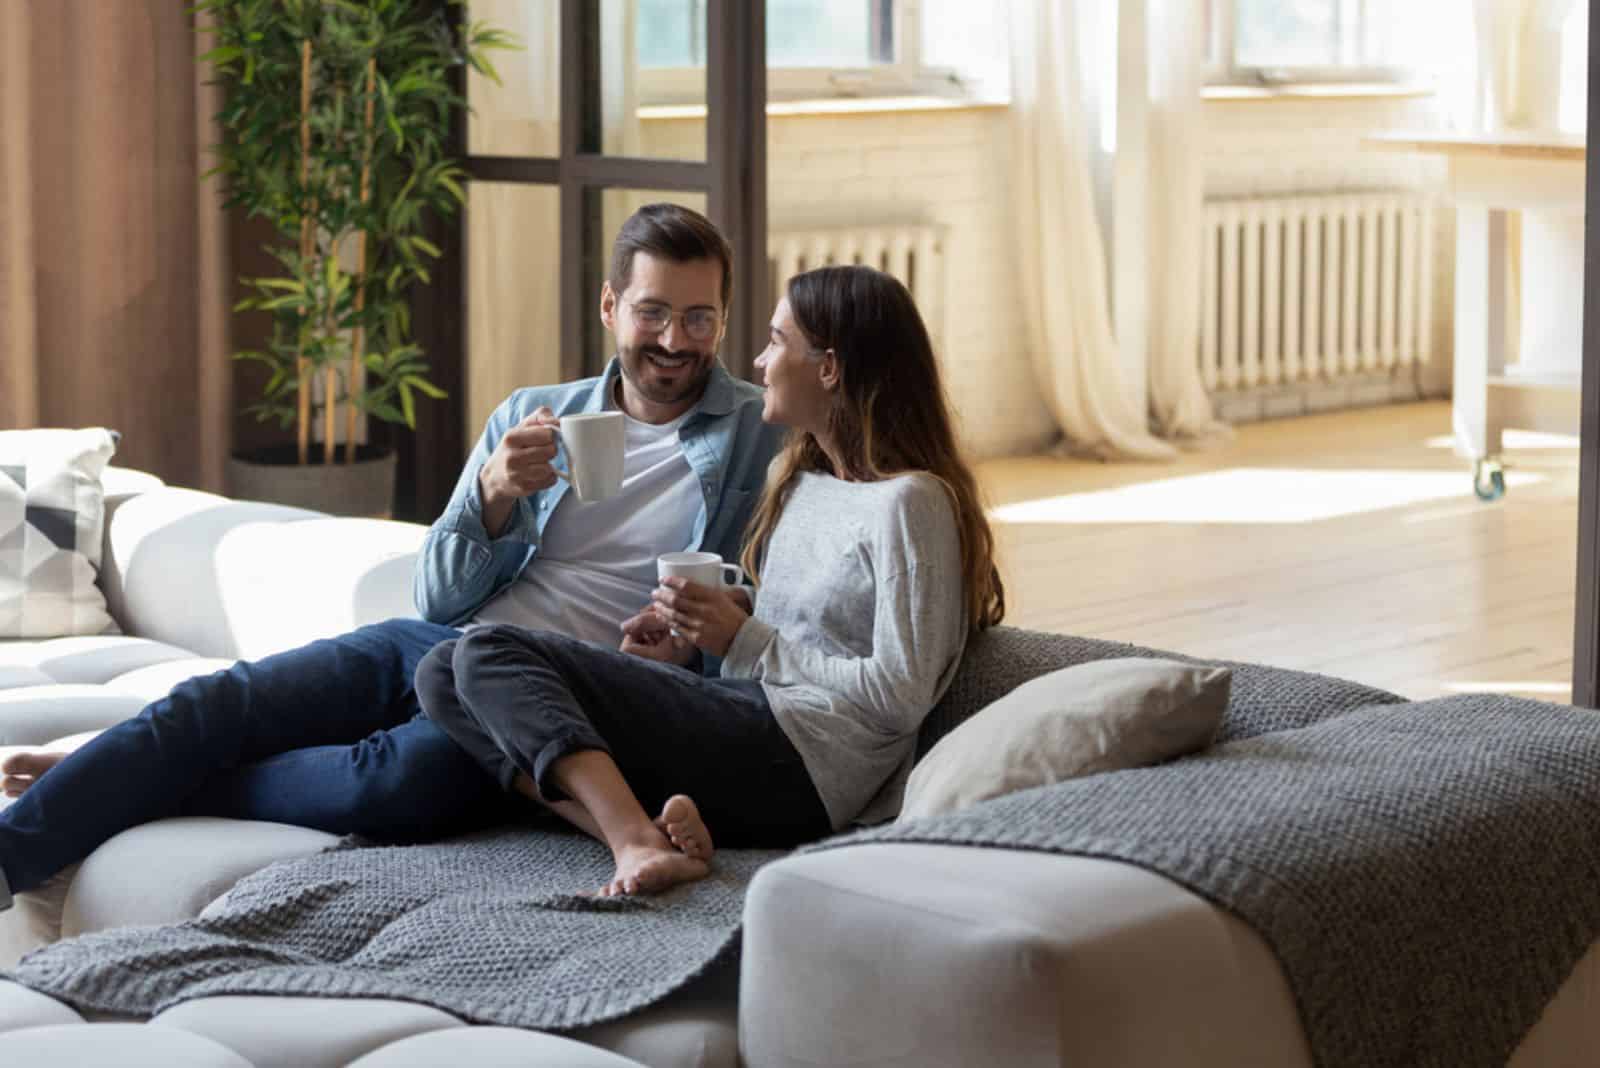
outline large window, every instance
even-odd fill
[[[1212,82],[1273,84],[1278,82],[1404,80],[1430,68],[1435,58],[1429,44],[1438,36],[1428,29],[1448,14],[1445,0],[1213,0],[1208,7],[1210,35],[1210,72]]]
[[[769,97],[783,98],[927,91],[938,89],[990,89],[1003,58],[1003,23],[988,6],[968,0],[766,0]],[[702,92],[707,0],[637,0],[636,46],[640,72],[640,95],[642,103],[699,103],[695,95]]]

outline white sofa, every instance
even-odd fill
[[[1284,975],[1260,937],[1239,921],[1164,878],[1111,861],[1000,850],[904,844],[865,846],[792,857],[764,868],[750,888],[740,974],[721,971],[638,1016],[564,1037],[466,1024],[435,1009],[397,1002],[227,996],[190,1002],[145,1023],[90,1021],[49,998],[0,981],[0,1063],[307,1066],[524,1065],[774,1066],[1195,1065],[1311,1064]],[[160,486],[148,478],[113,470],[102,583],[124,636],[0,643],[0,747],[71,744],[135,712],[183,678],[386,617],[412,614],[409,575],[424,528],[409,524],[347,519]],[[192,918],[241,877],[272,861],[311,854],[333,841],[327,834],[281,825],[193,819],[159,822],[127,831],[0,917],[0,971],[33,946],[87,931]],[[1514,1059],[1516,1067],[1586,1064],[1600,1043],[1600,953],[1590,952]]]

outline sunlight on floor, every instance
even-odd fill
[[[1505,430],[1503,434],[1503,447],[1506,451],[1521,450],[1578,450],[1580,439],[1576,436],[1517,430]],[[1426,447],[1433,449],[1454,449],[1456,440],[1452,434],[1427,438]]]
[[[998,523],[1069,524],[1126,523],[1238,524],[1283,524],[1313,522],[1438,500],[1473,499],[1470,477],[1462,471],[1331,470],[1272,468],[1237,468],[1190,476],[1139,483],[1113,489],[1023,501],[993,509],[990,514]],[[1507,470],[1506,481],[1511,488],[1545,482],[1545,475]]]

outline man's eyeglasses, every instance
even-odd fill
[[[703,342],[714,339],[721,322],[721,314],[713,309],[700,307],[677,313],[665,305],[651,302],[637,303],[619,297],[619,303],[631,306],[631,316],[636,329],[649,334],[659,334],[664,332],[675,316],[681,319],[685,333],[694,340]]]

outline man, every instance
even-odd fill
[[[474,623],[509,622],[617,645],[622,622],[648,604],[658,553],[704,547],[732,559],[782,433],[761,421],[761,390],[731,377],[717,361],[732,284],[731,249],[704,216],[671,204],[641,208],[619,231],[599,314],[616,341],[616,355],[601,377],[561,386],[520,389],[492,414],[445,511],[430,529],[418,558],[413,592],[422,620],[396,619],[187,682],[69,756],[31,752],[7,760],[0,788],[19,800],[0,813],[0,909],[128,826],[179,814],[265,820],[397,841],[424,840],[491,820],[509,804],[490,777],[421,713],[412,683],[416,665],[432,646]],[[581,502],[553,470],[560,416],[616,408],[628,417],[623,489],[605,502]]]

